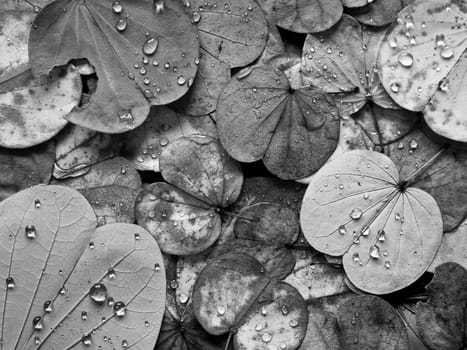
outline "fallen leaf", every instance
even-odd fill
[[[442,232],[442,219],[437,203],[428,193],[411,186],[413,178],[417,173],[399,175],[396,166],[388,157],[380,153],[367,151],[352,151],[344,154],[323,167],[312,180],[305,194],[300,217],[302,230],[312,247],[324,253],[334,256],[343,256],[343,266],[350,281],[359,289],[374,294],[387,294],[401,289],[409,285],[424,273],[431,263],[441,242]],[[321,218],[317,223],[316,218]]]
[[[229,333],[235,349],[266,349],[266,347],[284,347],[291,350],[297,349],[305,335],[307,320],[307,312],[305,302],[298,292],[292,287],[286,283],[270,279],[261,264],[247,254],[237,253],[223,255],[208,264],[201,273],[194,287],[193,300],[194,314],[205,330],[214,335]]]
[[[363,30],[360,24],[352,17],[344,15],[338,24],[324,33],[307,35],[303,49],[302,57],[303,61],[303,81],[307,84],[318,86],[328,93],[336,95],[336,103],[342,116],[348,116],[358,111],[370,100],[384,108],[399,108],[387,94],[380,82],[378,74],[378,67],[376,61],[380,40],[384,34],[384,30],[367,28]]]
[[[403,1],[399,0],[371,1],[365,1],[366,3],[363,9],[354,14],[355,18],[362,23],[367,25],[374,26],[384,26],[389,24],[395,21],[399,12],[403,9],[404,6]]]
[[[40,145],[26,149],[15,150],[0,148],[0,164],[3,164],[0,168],[0,201],[22,190],[37,184],[48,184],[51,178],[54,158],[54,147],[53,142],[47,142]]]
[[[138,128],[125,134],[124,139],[124,145],[122,151],[122,155],[129,159],[138,170],[160,171],[159,163],[161,154],[164,148],[172,142],[181,137],[196,134],[200,134],[214,137],[218,137],[215,125],[209,116],[194,118],[178,113],[167,107],[153,107],[146,121]]]
[[[125,132],[140,125],[146,118],[149,112],[149,103],[157,105],[165,104],[175,101],[188,91],[188,82],[195,77],[197,69],[194,59],[199,56],[199,47],[196,28],[190,24],[188,16],[181,11],[175,2],[161,1],[158,7],[150,1],[133,1],[121,0],[116,8],[112,0],[79,2],[68,0],[57,0],[45,7],[35,19],[29,41],[29,57],[34,63],[32,70],[35,77],[46,74],[55,66],[63,65],[72,59],[86,57],[94,67],[99,79],[96,92],[90,96],[89,104],[73,111],[67,118],[71,122],[96,131],[115,133]]]
[[[81,176],[55,182],[61,185],[70,187],[80,191],[90,203],[94,210],[98,218],[98,225],[102,225],[116,222],[131,223],[135,222],[135,215],[134,211],[136,198],[141,188],[141,179],[135,168],[124,158],[120,157],[111,159],[92,165],[87,173]]]
[[[431,349],[446,350],[463,349],[467,344],[467,340],[465,337],[465,331],[467,324],[467,271],[461,266],[455,263],[445,263],[436,268],[433,280],[426,287],[430,299],[426,303],[418,302],[416,310],[416,317],[419,333],[424,341]]]
[[[39,144],[52,138],[68,123],[65,117],[79,102],[81,94],[81,82],[79,73],[71,66],[67,68],[58,68],[51,72],[51,75],[39,81],[33,80],[30,69],[25,71],[0,84],[0,145],[9,148],[25,148]]]
[[[334,103],[326,94],[315,88],[306,88],[293,91],[283,72],[264,66],[254,66],[246,76],[237,74],[224,88],[219,98],[217,108],[217,123],[220,140],[227,151],[233,158],[243,162],[252,162],[262,159],[269,171],[284,179],[297,179],[305,177],[314,172],[324,164],[336,147],[339,130],[339,121],[337,109]]]
[[[380,69],[381,80],[386,90],[399,105],[412,111],[423,111],[428,125],[436,132],[455,141],[466,142],[465,137],[467,126],[462,116],[465,109],[465,99],[458,99],[454,97],[465,95],[465,52],[467,45],[465,38],[465,29],[467,8],[464,1],[446,1],[441,3],[435,0],[427,1],[416,1],[400,12],[397,23],[387,32],[380,48],[378,62]]]

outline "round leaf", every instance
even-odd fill
[[[196,29],[189,23],[189,19],[174,2],[161,1],[158,8],[152,1],[143,0],[137,1],[120,0],[122,11],[114,11],[112,7],[113,0],[89,0],[85,2],[66,0],[57,0],[45,7],[35,19],[29,41],[29,51],[34,77],[48,73],[52,67],[65,64],[71,59],[86,57],[94,67],[99,79],[96,92],[91,96],[88,104],[70,114],[67,119],[78,125],[98,131],[113,133],[123,132],[138,126],[145,120],[149,111],[149,102],[157,105],[170,103],[184,95],[188,89],[188,82],[195,77],[197,69],[194,59],[199,56],[199,49]]]
[[[324,253],[335,256],[343,255],[343,265],[347,275],[352,283],[361,290],[375,294],[385,294],[401,289],[409,285],[424,273],[431,263],[441,242],[442,232],[442,219],[437,203],[430,195],[419,189],[407,186],[413,175],[401,179],[393,162],[386,156],[377,152],[361,151],[353,151],[344,154],[324,166],[312,180],[306,192],[301,211],[301,226],[306,238],[315,249]]]
[[[160,166],[162,175],[166,181],[179,188],[198,199],[212,206],[224,208],[233,203],[238,197],[240,193],[243,181],[243,176],[240,166],[227,155],[217,140],[211,137],[199,135],[179,138],[165,147],[160,160]]]
[[[403,1],[399,0],[382,0],[372,1],[364,0],[366,6],[364,7],[362,11],[355,14],[356,19],[365,24],[373,26],[383,26],[392,23],[396,19],[399,12],[404,6]]]
[[[227,84],[219,97],[217,108],[217,123],[220,140],[230,155],[239,161],[250,162],[262,159],[269,171],[284,179],[297,179],[310,175],[324,164],[336,147],[339,131],[339,121],[337,109],[333,101],[318,89],[308,88],[291,91],[290,84],[282,72],[263,66],[254,66],[246,77],[240,74],[235,77]]]

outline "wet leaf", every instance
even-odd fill
[[[54,158],[54,149],[53,142],[49,142],[27,149],[15,150],[0,148],[0,201],[17,192],[37,184],[48,184],[51,178]]]
[[[217,137],[217,133],[215,125],[209,116],[196,118],[192,118],[166,107],[153,107],[147,119],[141,126],[134,130],[125,134],[124,138],[125,140],[122,155],[129,159],[138,170],[149,170],[159,172],[160,170],[159,163],[161,154],[165,147],[180,137],[195,134],[199,134]]]
[[[196,135],[197,136],[183,137],[173,142],[164,149],[161,158],[161,167],[162,177],[171,184],[161,183],[155,183],[145,186],[137,199],[136,206],[136,221],[153,234],[164,252],[176,255],[187,255],[199,253],[211,246],[217,239],[221,232],[221,218],[219,214],[222,209],[228,206],[238,198],[243,180],[243,175],[238,165],[226,154],[214,138]]]
[[[465,95],[465,52],[467,45],[465,38],[465,29],[467,8],[464,1],[451,1],[441,2],[434,0],[427,1],[416,1],[401,12],[398,17],[398,23],[386,34],[380,50],[378,59],[382,83],[387,91],[396,102],[403,107],[415,111],[425,111],[425,117],[428,124],[436,132],[455,141],[465,142],[465,135],[466,125],[462,116],[465,106],[464,99],[455,99],[455,97]],[[453,131],[451,125],[455,125],[459,132]]]
[[[313,0],[309,1],[299,0],[286,1],[280,0],[261,0],[260,3],[273,22],[282,28],[299,33],[309,33],[320,32],[330,28],[341,18],[343,11],[341,0]]]
[[[118,222],[127,223],[133,223],[135,220],[134,210],[136,197],[141,189],[141,180],[139,175],[135,168],[129,164],[127,160],[121,157],[117,157],[112,159],[101,162],[91,166],[89,172],[81,176],[57,181],[58,184],[71,187],[81,192],[91,204],[98,218],[98,224],[100,225]]]
[[[91,166],[103,161],[114,157],[118,155],[120,151],[122,142],[119,135],[114,135],[101,133],[75,125],[70,124],[55,137],[56,145],[55,152],[54,177],[57,179],[79,176],[89,171]]]
[[[459,265],[455,263],[445,263],[436,268],[433,280],[426,288],[430,299],[425,303],[421,302],[417,304],[417,311],[416,316],[419,333],[426,344],[432,349],[447,350],[451,350],[464,348],[467,344],[465,333],[467,318],[467,271]]]
[[[253,62],[262,52],[265,46],[267,37],[267,25],[266,20],[260,8],[255,1],[245,0],[239,0],[228,2],[217,0],[212,0],[208,2],[200,0],[190,0],[186,9],[190,13],[192,22],[197,24],[199,32],[199,39],[201,48],[212,57],[225,63],[231,68],[237,67],[241,67]]]
[[[82,195],[74,190],[63,187],[38,185],[14,194],[0,203],[0,232],[3,262],[0,272],[3,283],[0,305],[2,314],[0,336],[6,350],[24,346],[34,334],[32,322],[35,317],[42,314],[44,302],[52,299],[63,284],[66,278],[72,271],[82,252],[86,247],[96,225],[96,217],[91,207]]]
[[[68,123],[64,117],[78,104],[81,94],[81,80],[78,72],[72,68],[57,68],[47,77],[38,82],[32,79],[31,71],[27,70],[0,84],[0,145],[9,148],[25,148],[39,144],[55,136]]]
[[[124,0],[120,1],[122,11],[113,11],[112,6],[113,0],[80,2],[69,0],[57,0],[45,7],[35,19],[29,42],[29,55],[34,64],[32,68],[35,77],[48,73],[54,66],[66,64],[70,59],[86,57],[94,67],[99,79],[96,92],[90,97],[89,104],[73,111],[67,118],[71,122],[97,131],[113,133],[124,132],[140,125],[148,115],[149,103],[157,105],[169,103],[178,99],[188,91],[187,82],[195,76],[197,69],[194,60],[199,54],[199,49],[196,29],[189,23],[189,19],[174,2],[162,1],[162,8],[158,8],[150,1],[142,0],[137,2]]]
[[[261,55],[257,60],[256,64],[261,65],[267,65],[268,60],[275,56],[285,53],[285,47],[279,32],[278,28],[274,25],[268,23],[268,36],[267,40],[266,45]]]
[[[329,93],[336,94],[336,102],[342,115],[347,116],[357,112],[370,100],[385,108],[398,108],[386,92],[380,82],[378,75],[378,69],[376,61],[379,44],[384,31],[377,29],[362,29],[361,25],[352,17],[345,14],[337,25],[324,33],[307,35],[302,54],[303,62],[303,79],[305,83],[317,86]]]
[[[308,88],[291,91],[290,84],[282,72],[263,66],[255,66],[245,78],[238,74],[225,86],[219,98],[217,108],[217,123],[220,140],[230,155],[239,161],[252,162],[262,159],[269,171],[284,179],[296,179],[308,176],[324,164],[336,147],[339,130],[339,121],[337,109],[333,101],[318,89]]]
[[[335,256],[343,255],[343,266],[350,281],[359,289],[375,294],[385,294],[404,288],[413,282],[424,273],[431,263],[441,242],[442,232],[442,219],[437,203],[428,193],[411,186],[417,172],[399,175],[396,166],[387,156],[376,152],[364,151],[354,151],[346,153],[323,167],[312,180],[305,194],[301,212],[301,226],[306,238],[315,249],[324,253]],[[320,218],[318,223],[315,218]]]
[[[198,71],[196,76],[190,87],[189,92],[172,105],[179,112],[192,116],[205,116],[212,112],[216,109],[217,98],[222,88],[229,80],[231,76],[229,66],[212,55],[201,47],[200,54],[200,58],[195,58],[195,64],[198,63]]]
[[[203,328],[213,335],[218,335],[232,332],[232,340],[234,348],[265,349],[272,346],[290,349],[297,349],[305,334],[307,322],[307,313],[305,303],[298,292],[288,284],[270,279],[264,271],[264,267],[253,258],[246,254],[237,253],[223,255],[210,263],[203,269],[195,285],[193,296],[193,303],[195,315]]]
[[[404,350],[409,349],[409,342],[405,326],[396,310],[388,303],[382,299],[374,296],[356,296],[345,301],[339,306],[336,314],[325,311],[318,305],[310,304],[309,309],[309,319],[307,336],[300,348],[306,349],[310,348],[317,349],[330,349],[327,344],[333,344],[332,349],[367,350],[377,349],[390,350]]]
[[[383,26],[392,23],[396,19],[399,12],[405,6],[401,0],[397,0],[371,1],[366,0],[366,6],[355,14],[355,18],[359,20],[362,23],[373,26]]]

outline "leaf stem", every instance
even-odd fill
[[[224,350],[228,350],[230,343],[233,333],[234,332],[230,331],[226,342]]]
[[[404,181],[401,183],[404,183],[406,187],[410,186],[411,185],[416,181],[417,177],[434,163],[447,149],[446,147],[443,147],[436,153],[418,169],[414,172]]]
[[[221,209],[221,212],[224,214],[234,217],[249,221],[254,222],[252,221],[256,221],[254,219],[240,215]]]

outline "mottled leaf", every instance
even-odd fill
[[[262,159],[269,171],[284,179],[296,179],[308,176],[324,164],[336,147],[339,130],[339,121],[337,109],[333,101],[319,89],[307,88],[292,90],[286,76],[281,72],[265,66],[254,66],[247,76],[237,75],[225,86],[219,98],[217,108],[217,123],[220,140],[230,155],[239,161],[252,162]]]
[[[337,256],[343,255],[343,265],[347,275],[352,283],[361,290],[375,294],[385,294],[404,288],[420,277],[430,265],[440,244],[442,235],[442,219],[437,203],[429,194],[415,187],[411,187],[413,178],[418,172],[399,175],[396,166],[388,157],[380,153],[367,151],[350,151],[324,166],[312,180],[305,194],[300,217],[302,230],[310,244],[317,250],[330,255]]]
[[[66,118],[71,122],[97,131],[114,133],[123,132],[138,126],[145,120],[149,112],[149,103],[159,105],[175,101],[187,92],[189,79],[194,79],[197,69],[194,59],[199,56],[199,47],[196,28],[189,23],[189,19],[176,2],[164,1],[154,5],[152,1],[144,0],[132,1],[120,0],[121,9],[113,10],[113,0],[89,0],[85,2],[70,0],[57,0],[45,7],[35,19],[29,41],[29,55],[34,64],[32,68],[35,77],[49,72],[54,66],[62,65],[75,58],[87,58],[95,69],[99,79],[96,92],[90,96],[89,104],[75,110]]]
[[[129,159],[138,170],[148,170],[160,172],[159,162],[162,151],[168,144],[183,136],[195,134],[200,134],[217,137],[217,133],[215,125],[209,116],[196,118],[192,118],[180,113],[177,113],[171,109],[166,107],[153,107],[147,119],[141,126],[134,130],[125,134],[124,139],[124,146],[122,151],[122,155]]]

